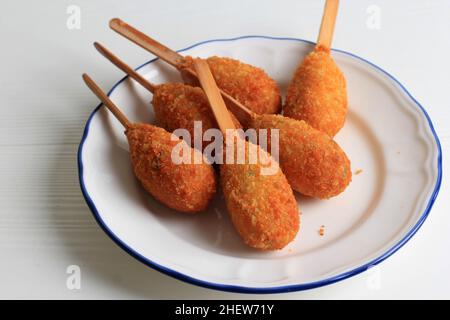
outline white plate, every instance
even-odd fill
[[[268,293],[301,290],[329,284],[359,273],[384,260],[409,240],[425,220],[437,195],[441,179],[441,152],[439,142],[427,113],[398,81],[378,67],[351,54],[335,50],[333,56],[345,74],[347,80],[350,111],[345,125],[336,138],[351,160],[353,172],[361,169],[345,192],[337,197],[324,201],[297,196],[302,211],[300,231],[296,239],[283,250],[275,252],[259,252],[246,247],[232,227],[221,196],[217,196],[207,212],[196,215],[181,214],[168,209],[155,201],[142,189],[134,177],[130,165],[126,140],[121,126],[103,107],[95,109],[87,123],[78,154],[80,183],[85,198],[99,224],[116,243],[133,256],[149,266],[182,280],[206,287],[238,292]],[[302,40],[250,36],[233,39],[206,41],[183,50],[184,54],[205,57],[212,55],[229,56],[263,68],[275,79],[284,91],[298,62],[313,48],[313,44]],[[133,121],[152,122],[151,94],[129,79],[122,79],[110,90],[110,96]],[[154,83],[180,81],[178,72],[160,61],[150,61],[139,68],[139,72]],[[318,230],[325,225],[325,236],[320,236]]]

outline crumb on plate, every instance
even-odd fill
[[[322,225],[319,230],[318,232],[320,236],[324,236],[325,232],[325,227],[326,226]]]

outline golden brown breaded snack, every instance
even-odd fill
[[[306,57],[297,69],[287,90],[285,104],[283,110],[285,116],[300,120],[304,120],[313,127],[327,134],[332,137],[341,129],[344,124],[348,107],[346,87],[346,82],[343,74],[331,57],[329,49],[318,47]]]
[[[247,156],[245,164],[223,164],[220,169],[221,183],[229,213],[236,229],[246,244],[254,248],[265,250],[281,249],[294,239],[299,229],[299,209],[291,187],[275,161],[273,161],[276,166],[276,173],[272,175],[263,175],[261,169],[261,163],[251,164],[248,160],[249,143],[245,142]],[[260,151],[267,155],[266,151]]]
[[[352,175],[349,160],[345,153],[335,141],[326,134],[315,129],[302,120],[300,121],[277,115],[263,115],[253,119],[251,126],[256,129],[269,129],[268,135],[268,151],[271,151],[270,128],[279,128],[279,157],[280,165],[290,184],[293,189],[305,195],[323,199],[329,198],[335,196],[344,191],[350,182]]]
[[[194,87],[180,83],[169,83],[156,86],[152,102],[154,108],[157,124],[170,132],[180,128],[187,129],[191,136],[192,144],[194,137],[194,121],[202,121],[202,134],[207,130],[211,128],[217,128],[217,124],[210,108],[205,94],[202,89],[198,87]],[[241,128],[242,126],[232,113],[230,113],[234,123],[237,128]],[[210,143],[209,141],[203,141],[203,148]]]
[[[248,108],[258,114],[270,114],[279,113],[281,109],[281,100],[280,91],[275,81],[267,75],[265,71],[254,66],[230,58],[213,56],[206,59],[213,74],[218,87]],[[187,68],[193,68],[193,58],[187,56],[180,69]],[[185,73],[183,78],[188,79],[188,83],[197,85],[197,81],[189,77]]]
[[[146,124],[134,124],[125,131],[129,143],[131,159],[134,172],[138,179],[146,190],[150,193],[159,201],[171,208],[180,211],[190,213],[201,211],[205,209],[216,191],[216,178],[212,166],[205,163],[197,164],[175,164],[172,160],[171,155],[173,147],[179,143],[186,143],[181,140],[172,142],[170,133],[161,128]],[[199,151],[188,147],[194,157],[194,153],[199,153]]]

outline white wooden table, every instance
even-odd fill
[[[109,19],[117,15],[175,48],[181,48],[202,40],[252,34],[293,37],[315,40],[320,20],[323,2],[315,0],[272,1],[268,0],[188,1],[49,0],[41,1],[3,0],[0,11],[1,67],[0,81],[0,298],[238,298],[278,299],[343,298],[450,298],[450,203],[449,170],[444,171],[440,194],[428,219],[418,233],[402,249],[380,265],[376,275],[369,272],[330,286],[304,292],[260,296],[225,293],[201,288],[180,282],[153,270],[140,263],[116,246],[97,225],[80,192],[76,161],[76,153],[85,122],[98,101],[85,87],[81,80],[81,72],[90,72],[107,90],[123,75],[93,49],[92,42],[98,39],[135,66],[149,60],[152,56],[110,31],[107,26]],[[431,116],[443,147],[445,170],[447,161],[446,154],[450,147],[450,0],[423,1],[419,0],[342,0],[333,46],[357,54],[379,65],[399,79],[425,107]],[[77,265],[81,270],[81,289],[69,290],[67,286],[67,267]],[[80,8],[80,30],[70,17],[77,12],[70,5]],[[378,284],[373,286],[374,275]]]

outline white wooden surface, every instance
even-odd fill
[[[0,4],[1,73],[0,82],[0,298],[238,298],[278,299],[343,298],[450,298],[450,221],[449,172],[444,170],[441,192],[428,220],[412,240],[373,272],[363,274],[330,286],[304,292],[260,296],[225,293],[196,287],[165,276],[139,263],[115,245],[96,224],[80,192],[76,162],[76,152],[86,119],[98,102],[82,83],[81,72],[89,72],[108,90],[122,75],[94,50],[91,42],[99,40],[136,66],[150,59],[151,55],[121,38],[108,29],[107,21],[117,15],[175,48],[181,48],[202,40],[251,34],[294,37],[315,40],[323,3],[317,0],[287,1],[254,0],[202,1],[163,1],[49,0],[41,1],[3,0]],[[447,162],[446,155],[450,145],[450,78],[450,0],[423,1],[419,0],[342,0],[333,46],[357,54],[379,65],[397,77],[428,110],[442,143],[445,169]],[[69,290],[66,285],[68,265],[78,265],[81,269],[81,290]],[[81,29],[69,30],[66,25],[68,5],[77,5],[81,11]],[[371,17],[379,8],[381,28],[373,29]]]

